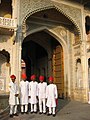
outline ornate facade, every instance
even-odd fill
[[[25,71],[29,80],[31,74],[35,73],[37,76],[37,82],[38,80],[38,76],[41,74],[45,76],[47,81],[49,76],[52,75],[54,76],[55,82],[58,87],[59,98],[68,98],[84,102],[88,102],[88,93],[90,89],[90,37],[90,31],[89,33],[90,27],[90,9],[88,1],[87,2],[81,1],[76,0],[76,3],[71,0],[14,0],[8,0],[8,2],[1,0],[0,7],[0,64],[0,95],[8,95],[8,84],[10,80],[9,76],[14,73],[17,77],[18,86],[20,81],[22,71]],[[23,60],[26,66],[22,67],[21,61]]]

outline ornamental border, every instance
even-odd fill
[[[25,16],[22,20],[22,24],[21,22],[22,26],[22,30],[24,28],[27,18],[28,18],[32,15],[38,12],[50,9],[54,8],[55,9],[59,12],[63,14],[63,16],[64,14],[66,18],[67,17],[76,27],[78,31],[80,40],[81,42],[81,31],[79,25],[75,22],[77,21],[73,20],[73,18],[67,14],[61,9],[57,6],[56,5],[52,5],[54,6],[51,6],[40,8],[36,10],[32,11]]]

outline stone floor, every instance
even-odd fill
[[[21,115],[19,112],[19,116],[11,118],[9,118],[9,114],[8,111],[4,113],[1,115],[0,116],[0,120],[90,120],[90,105],[86,103],[83,103],[75,101],[59,100],[57,111],[57,113],[55,117],[51,116],[43,115],[42,113],[41,116],[38,112],[37,114],[32,113],[34,114],[28,113],[30,114],[25,114]]]

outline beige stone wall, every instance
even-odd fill
[[[87,53],[86,49],[86,45],[85,24],[85,18],[87,11],[84,11],[83,7],[78,5],[79,4],[75,4],[65,1],[67,0],[53,0],[49,1],[43,0],[43,2],[40,0],[20,0],[15,3],[15,5],[13,13],[13,18],[17,19],[17,23],[18,25],[16,33],[16,37],[14,38],[11,37],[7,35],[0,35],[0,49],[4,49],[8,51],[10,54],[11,73],[12,73],[16,74],[18,81],[17,79],[18,85],[20,80],[21,66],[21,42],[23,42],[23,39],[30,34],[34,33],[38,31],[45,30],[57,40],[59,41],[63,48],[64,52],[64,70],[65,93],[68,92],[68,96],[76,100],[87,102],[88,98],[87,94],[88,92],[88,79],[87,81],[88,76],[88,72],[87,58],[89,58],[90,57],[90,53],[86,54]],[[35,13],[44,10],[49,9],[51,8],[55,8],[59,12],[63,14],[74,24],[77,29],[77,34],[76,36],[73,32],[65,28],[67,27],[59,26],[55,27],[54,23],[50,25],[50,22],[47,22],[47,24],[43,23],[40,22],[40,24],[34,23],[31,20],[31,23],[26,23],[26,19],[31,15]],[[76,82],[76,61],[79,57],[81,59],[83,86],[82,88],[78,88],[75,86]],[[43,44],[45,43],[46,49],[49,50],[49,46],[45,41],[41,42],[43,43],[42,45],[44,48]],[[12,45],[12,40],[14,40],[15,39],[15,43],[16,44]],[[8,76],[10,75],[9,71],[7,76]],[[49,53],[49,58],[51,57]],[[40,41],[36,41],[39,42],[41,45]],[[88,10],[88,14],[90,14],[89,12]],[[9,77],[6,78],[8,79]]]

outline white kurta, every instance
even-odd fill
[[[46,91],[47,83],[45,82],[41,83],[39,83],[38,86],[38,97],[41,98],[46,98]]]
[[[20,101],[21,105],[25,105],[28,104],[28,100],[29,92],[29,82],[27,81],[23,81],[23,79],[20,83]]]
[[[46,91],[47,103],[47,105],[46,103],[47,107],[56,107],[56,100],[58,97],[57,90],[57,86],[54,84],[49,84],[47,87]]]
[[[18,97],[15,96],[15,94],[19,94],[18,89],[18,87],[16,83],[13,83],[12,80],[9,84],[9,89],[10,93],[9,100],[9,105],[18,105],[19,104],[19,100]]]
[[[35,80],[35,82],[31,81],[29,84],[29,96],[31,97],[29,102],[32,104],[36,104],[37,102],[37,100],[36,96],[38,96],[38,84]]]

